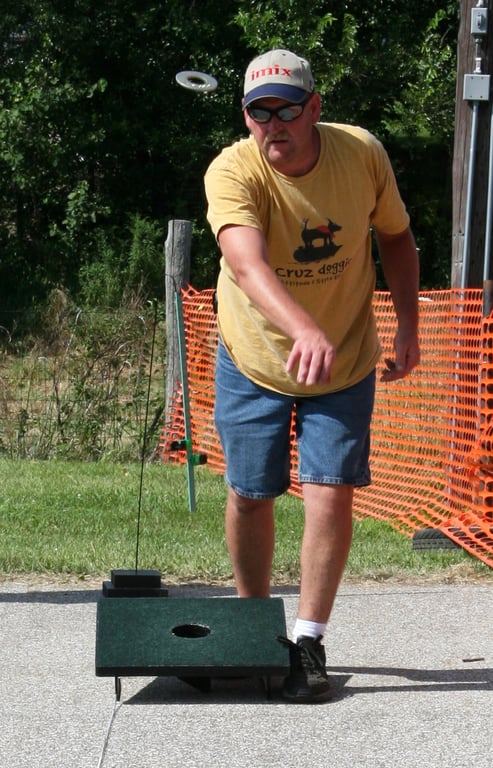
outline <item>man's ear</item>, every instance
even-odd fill
[[[246,126],[251,133],[251,126],[250,128],[251,122],[251,118],[250,118],[246,109],[243,109],[243,115]]]
[[[312,124],[319,122],[321,113],[321,98],[319,93],[315,92],[308,105],[311,113],[312,119]]]

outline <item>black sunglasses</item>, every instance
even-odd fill
[[[258,107],[254,105],[247,106],[246,110],[251,119],[258,123],[268,123],[275,115],[281,122],[290,122],[300,117],[306,105],[314,94],[310,94],[304,101],[298,104],[291,104],[282,106],[276,109],[269,109],[265,107]]]

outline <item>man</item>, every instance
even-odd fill
[[[282,690],[288,700],[307,702],[327,700],[331,695],[322,640],[351,545],[353,488],[369,484],[369,429],[374,397],[375,371],[380,351],[372,309],[375,274],[371,253],[371,228],[375,234],[386,279],[399,323],[394,342],[395,360],[389,360],[381,379],[392,381],[406,376],[419,361],[418,324],[418,259],[407,212],[401,200],[389,161],[381,144],[365,130],[345,125],[319,123],[321,105],[308,62],[287,50],[273,50],[252,60],[246,73],[242,108],[250,136],[225,149],[206,171],[208,217],[222,253],[217,295],[220,338],[217,363],[215,420],[226,458],[228,491],[225,529],[239,597],[268,597],[274,545],[274,499],[288,489],[291,413],[295,413],[305,520],[300,559],[301,573],[299,608],[290,648],[291,671]]]

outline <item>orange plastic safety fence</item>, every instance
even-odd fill
[[[423,528],[437,529],[493,568],[493,316],[482,318],[482,291],[469,289],[420,293],[420,328],[422,359],[420,366],[407,378],[391,384],[378,382],[372,430],[371,485],[355,492],[354,513],[357,518],[369,516],[386,521],[408,536]],[[217,332],[212,290],[198,292],[190,288],[183,292],[183,303],[189,384],[189,402],[194,451],[206,454],[209,468],[220,473],[224,472],[224,458],[213,424],[214,378]],[[160,452],[164,461],[185,461],[185,455],[171,452],[171,442],[185,437],[181,392],[177,392],[161,435]],[[378,291],[373,299],[384,357],[393,357],[392,344],[396,326],[390,294]],[[292,452],[291,493],[301,497],[301,488],[297,479],[297,452],[293,423],[292,434]]]

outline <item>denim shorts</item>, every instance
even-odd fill
[[[243,375],[232,361],[221,341],[218,350],[216,374],[215,422],[226,460],[226,483],[241,496],[252,498],[271,498],[281,495],[289,488],[291,451],[290,434],[292,413],[294,409],[299,463],[299,483],[362,486],[370,484],[371,479],[369,467],[370,427],[375,391],[375,370],[360,382],[348,388],[328,394],[304,397],[286,395],[271,391],[256,384]]]

